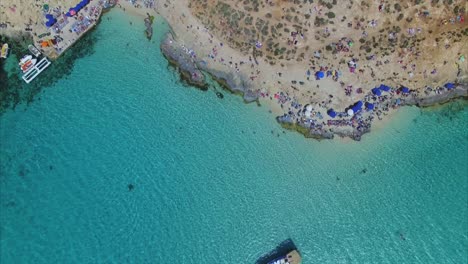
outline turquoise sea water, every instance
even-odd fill
[[[463,104],[454,104],[433,110],[403,108],[384,128],[365,136],[362,142],[321,141],[308,140],[296,133],[283,131],[265,107],[244,104],[240,98],[226,93],[221,101],[212,90],[205,92],[183,86],[160,53],[158,43],[168,26],[158,23],[153,42],[145,41],[143,20],[126,17],[120,11],[111,11],[93,33],[98,39],[94,54],[76,61],[71,75],[44,89],[40,100],[0,116],[0,232],[0,263],[252,263],[285,239],[292,238],[301,252],[305,263],[465,263],[468,256],[468,134],[467,130],[468,112]]]

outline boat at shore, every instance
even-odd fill
[[[4,58],[6,59],[8,55],[9,47],[7,43],[6,43],[4,44],[3,44],[1,49],[0,58]]]
[[[35,59],[30,55],[26,55],[20,60],[19,64],[20,68],[21,69],[23,73],[25,73],[29,70],[36,64],[37,60]]]
[[[29,46],[28,44],[28,49],[35,57],[39,57],[41,54],[41,53],[35,46],[30,44]]]

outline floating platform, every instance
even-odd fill
[[[29,70],[22,76],[23,80],[28,84],[33,80],[43,71],[52,63],[45,57],[38,62]]]
[[[291,239],[289,239],[284,241],[280,244],[273,250],[265,255],[259,258],[256,262],[256,264],[300,264],[302,260],[300,255],[295,245]]]

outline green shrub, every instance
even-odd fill
[[[398,10],[396,11],[401,12],[402,8],[401,10],[401,5],[397,3],[394,5],[395,10]]]

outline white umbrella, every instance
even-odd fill
[[[348,109],[347,113],[349,116],[353,116],[354,114],[354,113],[353,109]]]

